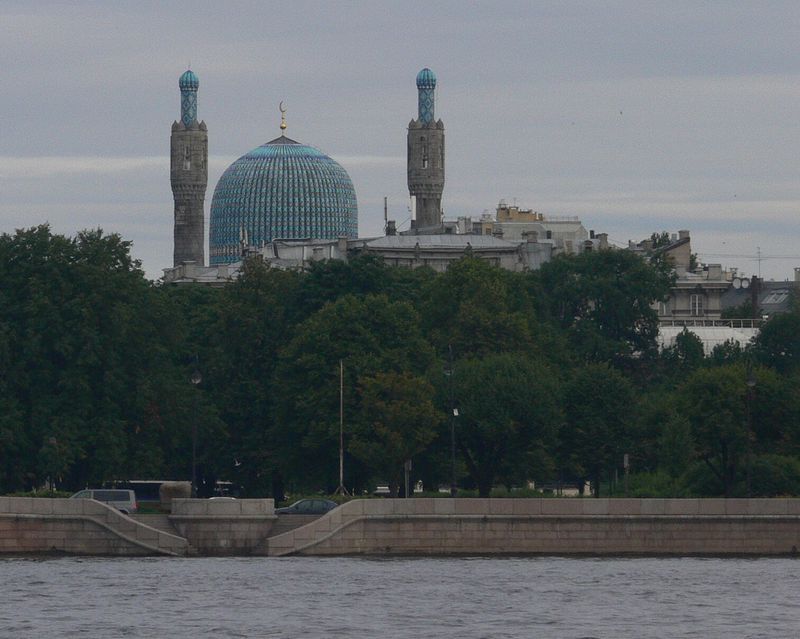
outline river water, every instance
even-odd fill
[[[0,558],[0,637],[110,639],[118,637],[169,638],[283,637],[288,638],[522,638],[647,638],[686,637],[731,639],[743,637],[800,638],[800,561],[791,559],[635,558],[418,558],[382,559],[346,558],[204,558],[193,559],[135,558]]]

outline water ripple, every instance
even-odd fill
[[[0,558],[0,637],[76,637],[96,639],[168,637],[178,639],[264,637],[434,639],[497,639],[560,638],[581,639],[691,637],[707,639],[738,637],[800,637],[800,610],[795,600],[800,586],[796,559],[620,558],[615,559],[522,558],[286,558],[127,559],[63,558],[46,559]]]

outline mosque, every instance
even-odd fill
[[[211,265],[229,264],[242,260],[242,246],[262,246],[280,238],[335,239],[341,237],[356,238],[358,234],[358,216],[356,196],[350,177],[342,166],[319,150],[286,137],[285,111],[281,103],[281,136],[244,154],[226,169],[215,188],[211,205],[209,236],[209,261]],[[197,95],[200,79],[188,69],[179,79],[181,98],[181,118],[172,125],[171,146],[171,182],[174,200],[174,266],[189,262],[205,265],[204,240],[204,200],[207,183],[208,133],[205,123],[197,121]]]
[[[173,268],[165,269],[164,282],[222,284],[236,277],[244,256],[255,254],[277,268],[305,268],[312,260],[341,259],[363,252],[379,255],[390,265],[413,267],[428,266],[440,272],[468,253],[509,270],[535,269],[559,251],[580,252],[597,243],[579,223],[561,224],[538,215],[520,215],[476,223],[467,218],[445,222],[442,211],[442,197],[445,180],[445,141],[443,121],[435,118],[436,75],[426,67],[416,77],[418,116],[409,122],[407,138],[407,183],[412,205],[411,228],[398,234],[394,221],[386,219],[385,237],[359,238],[357,196],[347,171],[324,152],[286,137],[285,110],[281,104],[281,135],[241,156],[227,168],[216,185],[211,202],[209,230],[209,259],[206,267],[204,203],[208,177],[208,129],[197,117],[199,79],[191,69],[180,75],[181,117],[171,127],[171,182],[174,199],[174,245]]]

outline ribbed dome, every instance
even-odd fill
[[[184,90],[187,89],[198,89],[199,85],[199,80],[196,74],[195,74],[190,70],[188,70],[182,74],[179,79],[179,88]]]
[[[343,236],[357,238],[358,225],[356,195],[349,175],[338,163],[317,149],[282,136],[251,151],[231,164],[221,177],[215,189],[211,206],[209,247],[211,265],[229,263],[240,260],[242,236],[246,231],[248,244],[258,246],[276,239],[304,238],[331,239]]]
[[[419,72],[416,78],[416,84],[419,89],[435,89],[436,83],[436,76],[430,69],[426,67]]]

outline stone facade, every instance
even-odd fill
[[[196,76],[187,71],[180,79],[182,113],[181,120],[173,123],[171,135],[171,168],[170,175],[174,201],[174,248],[173,263],[176,267],[184,262],[190,261],[201,266],[205,264],[205,244],[204,201],[208,178],[208,133],[205,123],[196,120],[196,103],[197,83]],[[191,76],[194,82],[186,82],[187,74]]]
[[[187,551],[186,540],[135,521],[103,503],[84,499],[55,499],[16,497],[0,497],[0,553],[40,553],[53,552],[86,555],[185,555]]]
[[[460,554],[571,554],[724,555],[728,554],[781,555],[796,554],[800,545],[800,499],[422,499],[400,500],[357,500],[349,502],[312,523],[268,540],[270,555],[430,554],[435,555]]]
[[[170,521],[177,531],[188,541],[190,554],[206,555],[250,555],[267,538],[277,517],[274,512],[274,499],[219,500],[213,499],[173,499]]]
[[[417,230],[440,227],[442,220],[441,201],[445,178],[445,153],[444,126],[442,120],[434,120],[434,95],[436,80],[430,69],[424,69],[417,75],[417,84],[419,101],[418,118],[410,121],[408,128],[407,163],[408,185],[410,195],[415,198],[415,207],[416,217],[414,225]]]

